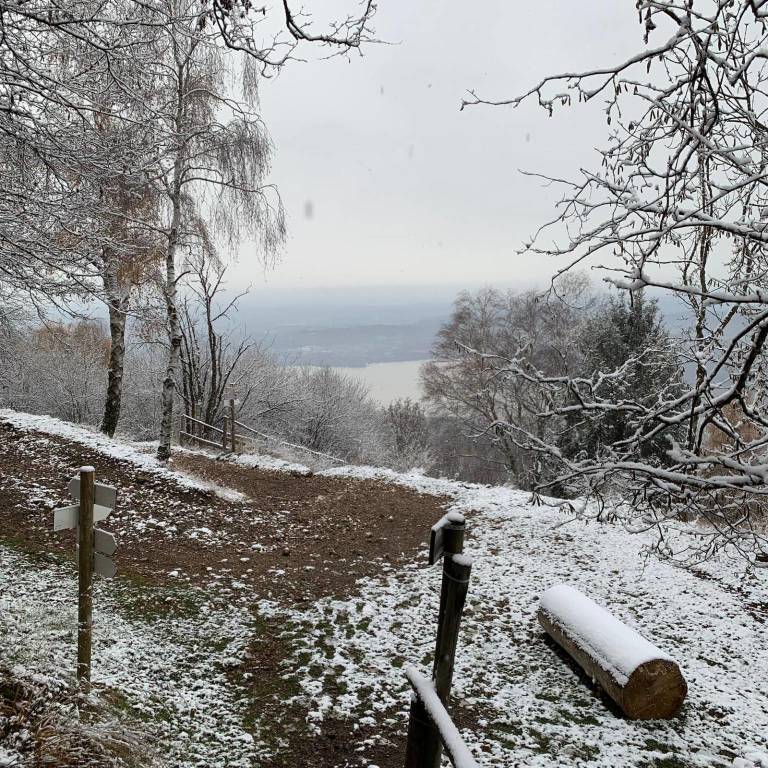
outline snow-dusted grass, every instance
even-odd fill
[[[642,541],[618,528],[589,521],[562,525],[566,519],[556,509],[532,506],[526,494],[506,488],[484,488],[413,476],[395,476],[385,472],[353,468],[327,474],[376,477],[454,496],[453,509],[467,515],[471,532],[467,548],[474,562],[454,681],[456,707],[467,710],[476,725],[463,732],[481,766],[549,766],[575,765],[602,767],[663,765],[669,768],[760,764],[768,752],[768,649],[764,628],[768,613],[765,574],[738,574],[741,563],[719,562],[693,573],[641,558]],[[432,658],[441,569],[426,567],[426,560],[383,578],[362,583],[358,595],[346,601],[323,600],[310,613],[285,612],[296,625],[304,625],[295,663],[303,660],[303,689],[313,702],[313,718],[317,723],[330,714],[353,717],[364,723],[405,727],[408,695],[402,667],[414,661],[427,671]],[[577,586],[680,662],[690,690],[681,715],[668,722],[629,722],[607,708],[544,639],[534,616],[542,593],[553,584],[567,581]],[[273,615],[275,605],[264,605],[262,610]]]
[[[366,467],[346,467],[322,472],[328,476],[365,478],[401,484],[422,492],[453,497],[452,510],[466,515],[471,529],[466,548],[474,563],[456,667],[454,709],[471,724],[462,732],[480,766],[544,768],[567,765],[601,768],[696,768],[700,767],[768,768],[768,644],[764,639],[768,616],[767,573],[743,574],[743,562],[719,561],[691,573],[640,556],[644,540],[617,527],[590,522],[568,522],[558,509],[532,506],[527,494],[507,488],[491,488]],[[118,581],[98,585],[94,679],[110,687],[100,695],[119,699],[130,716],[141,720],[173,766],[257,764],[266,747],[257,723],[250,725],[248,696],[227,675],[228,666],[242,662],[248,640],[258,633],[247,610],[247,594],[231,604],[224,592],[154,591]],[[427,673],[432,659],[440,579],[440,567],[428,568],[424,560],[359,583],[349,600],[323,600],[305,609],[264,601],[258,605],[261,618],[283,627],[285,646],[296,650],[283,669],[286,676],[296,678],[309,709],[306,739],[327,716],[349,717],[351,739],[359,725],[406,736],[408,689],[403,669],[412,662]],[[628,722],[610,710],[546,641],[534,617],[542,592],[557,583],[570,582],[681,663],[690,691],[680,716],[668,722]],[[71,680],[74,650],[75,576],[68,567],[38,563],[0,548],[0,631],[4,640],[3,657],[24,674]],[[171,474],[178,482],[194,482],[155,464],[147,453],[55,420],[0,411],[0,417],[19,426],[73,439],[153,471]],[[295,471],[276,463],[275,471]]]
[[[312,472],[306,465],[297,463],[292,461],[288,461],[263,454],[246,453],[237,455],[232,458],[233,463],[246,467],[259,469],[268,471],[287,472],[302,475],[308,475]]]
[[[95,595],[93,664],[94,710],[119,711],[144,732],[148,744],[155,744],[162,766],[183,768],[219,766],[251,767],[265,751],[257,733],[246,727],[247,699],[227,675],[227,670],[240,662],[245,646],[255,630],[247,607],[194,591],[152,589],[118,581],[98,581]],[[20,679],[73,687],[76,653],[76,575],[70,567],[51,564],[41,568],[20,554],[0,546],[0,634],[3,638],[2,661]],[[115,729],[107,721],[101,725],[107,734]]]

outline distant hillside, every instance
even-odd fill
[[[339,367],[360,367],[373,363],[421,360],[429,357],[435,335],[443,322],[443,318],[429,318],[414,323],[406,324],[377,324],[334,327],[280,326],[263,333],[263,337],[275,353],[291,362],[313,365],[327,365]]]
[[[262,286],[244,298],[240,303],[237,319],[254,338],[261,339],[279,356],[296,363],[342,367],[360,367],[375,363],[423,360],[429,358],[436,333],[450,315],[453,302],[460,288],[456,286],[410,288],[338,288],[319,291],[269,292]],[[673,334],[680,333],[689,322],[684,316],[685,308],[677,298],[649,290],[649,296],[657,298],[666,323]]]
[[[429,357],[436,332],[449,316],[453,300],[459,289],[454,287],[412,289],[370,288],[329,289],[315,292],[267,293],[260,289],[243,299],[239,307],[238,319],[253,337],[263,339],[277,355],[298,363],[344,367],[361,367],[372,363],[422,360]]]

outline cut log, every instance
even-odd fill
[[[673,717],[680,709],[687,693],[687,685],[678,665],[672,658],[575,588],[568,585],[558,585],[546,591],[542,596],[538,613],[538,621],[544,629],[610,697],[630,719],[667,719]]]

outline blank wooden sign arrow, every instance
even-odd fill
[[[79,509],[79,505],[75,505],[54,510],[54,515],[53,530],[58,531],[75,528],[78,522]]]
[[[73,505],[54,510],[54,515],[53,530],[58,531],[76,528],[78,524],[79,514],[79,505]],[[111,513],[112,509],[104,506],[94,505],[94,522],[102,521],[108,517]]]
[[[106,578],[113,578],[116,573],[116,568],[114,562],[111,558],[104,555],[98,552],[94,552],[94,572]]]
[[[94,483],[94,500],[96,508],[100,506],[112,509],[116,506],[117,491],[115,487],[105,485],[98,483]],[[75,476],[69,483],[69,489],[70,493],[74,499],[80,500],[80,480],[79,476]],[[94,518],[97,519],[105,519],[103,518]]]
[[[109,557],[115,554],[117,547],[117,543],[114,535],[106,531],[96,528],[94,530],[94,547],[95,551]]]

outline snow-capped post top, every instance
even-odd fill
[[[433,565],[440,560],[445,552],[456,554],[461,552],[463,548],[463,540],[466,524],[464,516],[457,512],[447,512],[438,522],[432,526],[430,540],[429,564]]]
[[[672,718],[681,707],[687,692],[687,685],[677,664],[671,657],[607,610],[570,585],[562,584],[551,588],[542,595],[538,615],[539,622],[551,637],[573,657],[592,679],[597,681],[605,691],[631,719]]]

